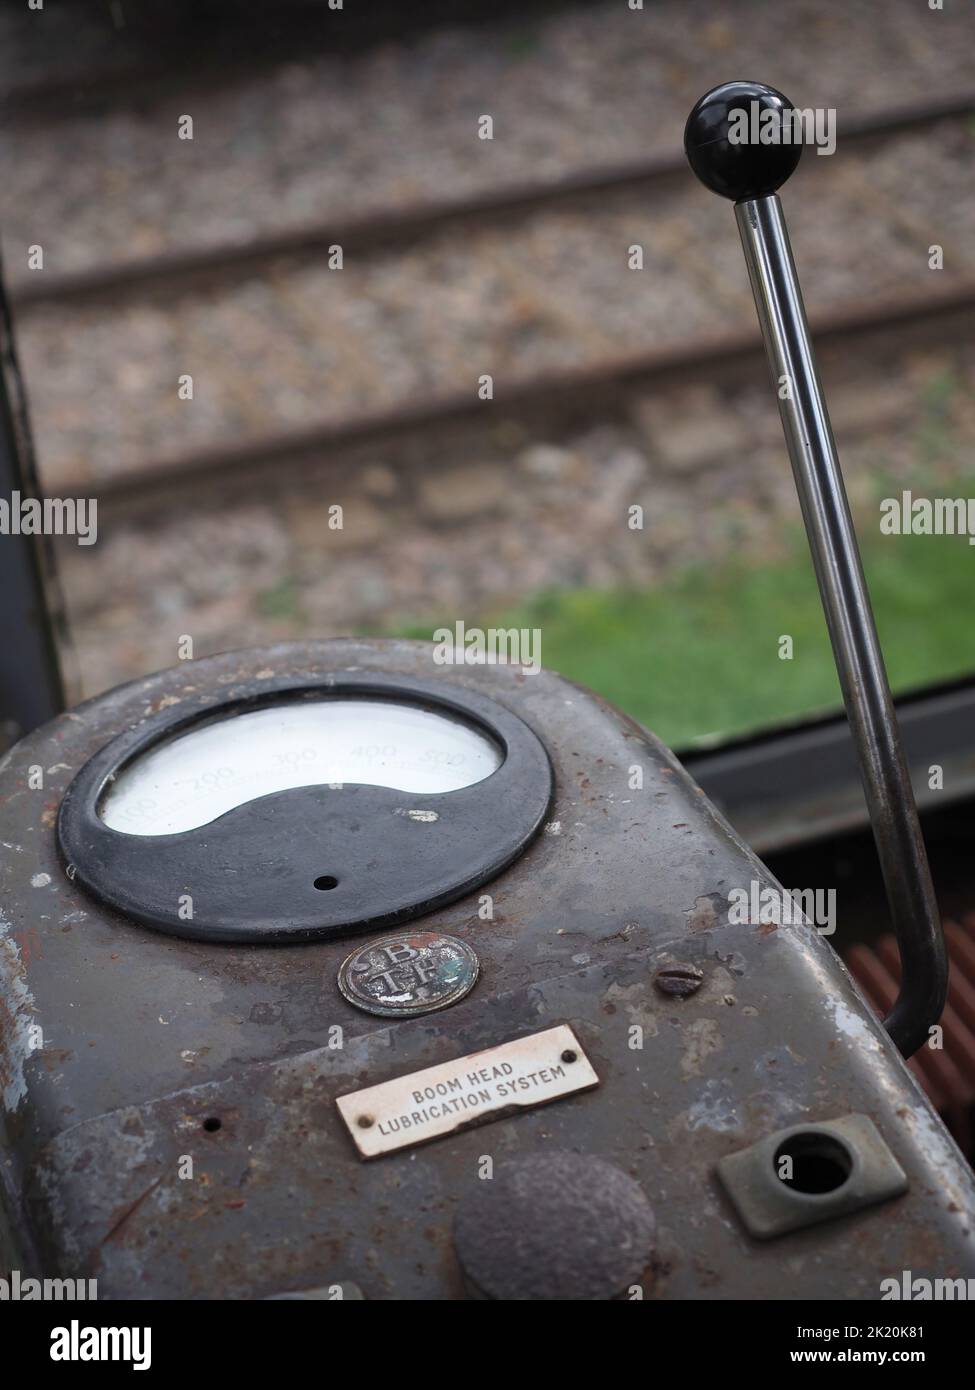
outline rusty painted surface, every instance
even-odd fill
[[[479,1182],[479,1165],[559,1149],[606,1160],[640,1183],[658,1216],[656,1255],[646,1274],[646,1298],[780,1297],[786,1287],[816,1298],[878,1298],[880,1279],[904,1270],[940,1277],[975,1274],[973,1176],[827,942],[808,928],[729,923],[728,891],[772,880],[659,742],[619,713],[555,675],[527,676],[507,667],[437,668],[422,644],[343,642],[291,645],[188,664],[89,702],[22,742],[0,765],[2,1071],[6,1101],[3,1182],[23,1269],[98,1277],[101,1296],[257,1297],[351,1281],[369,1298],[454,1298],[466,1292],[453,1248],[453,1218]],[[52,830],[61,794],[77,768],[121,728],[211,682],[215,701],[245,678],[358,667],[459,682],[487,693],[519,714],[549,747],[557,792],[547,829],[501,877],[422,922],[471,943],[482,965],[478,988],[448,1010],[394,1021],[365,1015],[342,998],[335,980],[349,941],[282,947],[213,946],[166,937],[106,914],[63,874]],[[598,1088],[368,1163],[361,1161],[335,1107],[337,1096],[563,1023],[571,1025],[601,1081]],[[855,1112],[870,1116],[908,1176],[909,1190],[892,1208],[877,1207],[758,1246],[743,1230],[714,1176],[718,1159],[783,1127]],[[687,996],[661,994],[655,975],[676,962],[702,972],[700,987]],[[478,915],[483,892],[492,895],[492,918]],[[43,789],[27,784],[34,767],[44,768]],[[631,790],[633,766],[643,770],[642,790]]]

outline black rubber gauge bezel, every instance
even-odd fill
[[[135,921],[180,937],[212,941],[265,943],[310,941],[411,920],[470,892],[498,874],[522,852],[543,823],[553,795],[553,771],[543,743],[521,719],[495,701],[457,685],[359,671],[335,673],[328,678],[285,677],[245,682],[224,691],[204,692],[152,714],[98,751],[73,779],[61,803],[56,831],[68,874],[101,902]],[[336,789],[315,785],[275,792],[235,807],[204,826],[174,834],[145,836],[116,831],[103,822],[98,808],[108,786],[123,768],[150,749],[205,723],[277,704],[330,698],[370,698],[411,703],[464,721],[492,738],[502,750],[502,764],[484,780],[459,790],[429,795],[351,783]],[[437,813],[434,817],[410,817],[413,808]],[[328,892],[314,884],[338,880]]]

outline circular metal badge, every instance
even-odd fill
[[[385,1017],[413,1016],[442,1009],[459,1001],[473,988],[479,973],[478,959],[472,949],[457,938],[434,932],[407,931],[387,936],[360,948],[345,959],[338,973],[338,987],[347,1000],[363,1011]]]

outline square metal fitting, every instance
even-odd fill
[[[908,1178],[872,1121],[863,1114],[852,1114],[835,1119],[793,1126],[769,1135],[748,1148],[723,1157],[716,1165],[718,1176],[749,1234],[764,1241],[902,1195],[908,1188]]]

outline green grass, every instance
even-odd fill
[[[840,706],[840,694],[805,538],[799,530],[785,543],[783,559],[775,564],[750,564],[744,559],[707,569],[690,570],[647,592],[572,590],[543,593],[508,611],[462,615],[467,626],[540,628],[542,664],[600,692],[675,747],[709,735],[730,735]],[[975,669],[975,550],[964,537],[880,536],[876,524],[860,528],[863,558],[892,685],[897,691],[955,677]],[[429,638],[435,626],[453,626],[454,615],[411,627],[405,635]],[[972,496],[973,478],[939,488],[949,496]],[[793,660],[779,659],[779,638],[786,633],[793,639]]]

